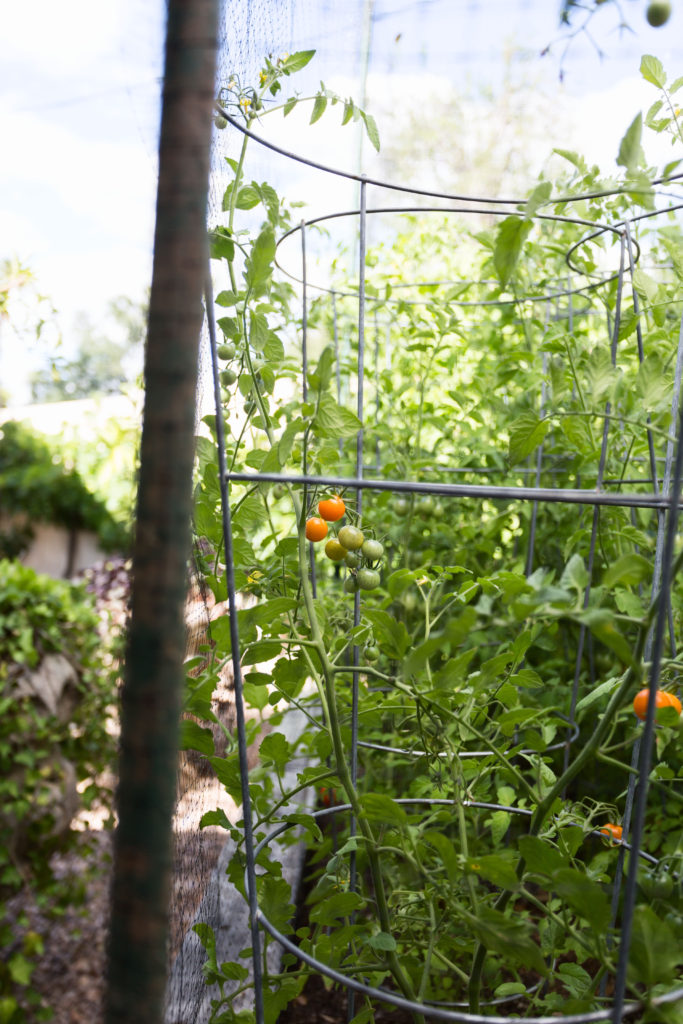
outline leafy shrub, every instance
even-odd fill
[[[113,762],[116,741],[107,728],[108,711],[115,694],[112,667],[105,664],[93,601],[81,586],[43,576],[15,561],[0,560],[0,899],[3,903],[0,912],[0,1005],[6,1021],[37,1019],[39,997],[30,988],[31,973],[42,948],[42,936],[34,930],[25,932],[12,899],[27,892],[43,915],[57,912],[77,894],[79,881],[55,877],[50,863],[53,853],[71,848],[77,834],[70,823],[79,801],[89,808],[96,801],[110,807],[111,793],[98,778]]]
[[[45,439],[22,423],[6,422],[0,429],[0,514],[14,515],[21,514],[21,522],[12,525],[0,534],[0,554],[10,557],[18,556],[31,540],[31,522],[40,521],[61,525],[69,530],[87,530],[96,533],[103,548],[109,550],[126,548],[128,539],[126,529],[114,519],[102,502],[89,491],[78,472],[66,466],[60,454],[52,449]]]

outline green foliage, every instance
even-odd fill
[[[146,320],[146,308],[127,298],[121,297],[109,302],[108,315],[113,325],[109,331],[96,327],[86,314],[81,314],[76,322],[74,330],[78,340],[75,355],[70,358],[57,354],[53,356],[49,367],[36,371],[31,378],[32,397],[35,402],[46,402],[79,399],[97,395],[118,394],[125,383],[133,381],[142,368],[142,354]]]
[[[245,185],[246,140],[223,202],[227,223],[214,230],[214,258],[224,260],[230,287],[217,295],[226,364],[237,377],[224,396],[227,468],[254,478],[230,483],[236,585],[256,602],[212,623],[211,665],[188,685],[186,711],[208,720],[198,698],[231,650],[236,624],[253,741],[272,706],[284,701],[305,709],[309,724],[296,744],[277,731],[280,711],[272,712],[249,788],[259,836],[283,816],[312,837],[313,885],[300,947],[343,972],[362,968],[365,979],[434,1001],[467,1001],[471,1012],[502,995],[531,1016],[597,1010],[599,976],[614,973],[621,910],[610,905],[619,850],[598,828],[623,814],[630,755],[642,728],[630,709],[634,695],[647,681],[646,638],[652,623],[649,588],[660,520],[657,510],[533,503],[518,496],[520,487],[651,490],[650,443],[660,458],[670,440],[672,375],[679,329],[682,238],[677,225],[633,224],[642,264],[623,290],[620,331],[615,329],[620,243],[588,225],[621,224],[637,209],[652,209],[654,168],[648,167],[642,138],[649,119],[636,118],[626,130],[617,154],[625,176],[617,186],[575,153],[559,151],[570,170],[561,179],[540,181],[516,213],[475,234],[459,214],[408,216],[367,254],[364,418],[357,418],[358,317],[355,278],[339,258],[333,271],[334,305],[325,294],[306,308],[310,348],[306,397],[301,396],[300,301],[274,277],[274,240],[291,227],[291,213],[264,183]],[[636,909],[629,993],[672,981],[683,936],[683,893],[665,877],[680,874],[680,724],[673,709],[658,727],[652,782],[666,797],[647,806],[646,849],[664,865],[643,881],[654,898]],[[368,476],[421,483],[506,485],[489,497],[371,491],[344,493],[345,519],[329,524],[329,537],[348,549],[339,559],[306,541],[305,524],[330,489],[265,483],[259,473],[353,477],[359,455]],[[208,582],[218,601],[227,596],[213,415],[198,446],[195,518]],[[294,930],[290,895],[274,853],[259,856],[259,897],[266,914],[288,935]],[[219,985],[213,1020],[235,1020],[232,1000],[248,983],[236,964],[217,965],[211,933],[200,926],[208,979]],[[348,803],[357,822],[354,836],[340,811],[333,836],[287,806],[300,789],[323,782],[322,802]],[[182,736],[206,757],[235,801],[242,795],[237,752],[216,756],[205,728],[193,724]],[[269,1021],[304,981],[299,970],[269,979],[265,1001]],[[362,741],[357,779],[349,772],[350,710],[357,693]],[[676,655],[663,661],[661,686],[676,690],[682,661]],[[301,754],[313,762],[287,793],[283,776]],[[269,60],[259,86],[275,96],[283,73]],[[227,873],[243,894],[244,852],[240,844]],[[238,209],[259,210],[263,221],[238,229]],[[680,640],[683,603],[675,591],[672,606],[675,639]],[[373,563],[350,525],[381,546]],[[260,96],[235,82],[227,92],[251,102]],[[333,102],[322,91],[313,105],[312,122]],[[579,735],[565,720],[575,698]],[[359,889],[350,887],[353,851]],[[217,811],[203,823],[227,825]]]
[[[116,521],[101,501],[88,490],[77,471],[67,467],[59,453],[40,435],[22,423],[9,421],[0,426],[0,514],[20,517],[17,525],[6,526],[0,534],[0,553],[11,556],[19,554],[31,539],[33,522],[55,523],[69,530],[89,530],[95,532],[105,550],[124,549],[128,541],[126,528]]]
[[[38,1010],[38,996],[31,987],[31,976],[43,947],[43,936],[18,922],[9,902],[20,892],[28,893],[44,915],[60,914],[65,906],[82,898],[82,878],[55,877],[51,863],[53,853],[73,847],[77,834],[71,827],[71,818],[78,805],[111,807],[112,793],[99,781],[104,769],[112,769],[116,744],[107,724],[116,690],[111,661],[105,658],[93,603],[82,587],[41,576],[17,562],[0,559],[0,907],[0,998],[15,1007],[11,1021],[31,1021]],[[66,671],[68,681],[59,693],[44,676],[51,659],[53,670]]]

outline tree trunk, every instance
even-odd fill
[[[166,44],[153,273],[145,365],[145,401],[131,599],[131,618],[122,701],[118,807],[119,823],[115,839],[106,1018],[108,1024],[156,1024],[162,1020],[165,983],[171,855],[171,824],[175,791],[179,712],[185,642],[183,617],[190,541],[191,484],[198,346],[202,320],[202,295],[207,266],[206,211],[217,27],[217,0],[169,0]]]

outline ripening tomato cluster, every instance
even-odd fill
[[[313,542],[318,542],[324,539],[328,533],[328,522],[336,522],[345,516],[346,507],[342,498],[338,494],[322,500],[318,503],[318,515],[307,520],[305,530],[306,538]]]
[[[340,527],[335,537],[330,537],[325,546],[325,555],[334,562],[345,564],[350,571],[344,582],[344,590],[348,593],[374,589],[380,584],[380,573],[378,567],[384,552],[384,547],[378,540],[367,538],[359,527],[349,524]],[[346,507],[342,497],[335,495],[330,498],[325,498],[318,503],[319,516],[307,519],[305,532],[307,539],[313,542],[319,542],[328,535],[328,522],[338,522],[345,514]]]

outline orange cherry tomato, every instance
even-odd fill
[[[325,538],[328,532],[328,527],[326,522],[321,518],[317,517],[313,517],[306,522],[305,534],[307,539],[314,542],[318,542]]]
[[[332,497],[321,500],[318,505],[318,510],[321,517],[328,522],[336,522],[344,516],[346,509],[344,501],[337,494]]]
[[[618,842],[622,840],[623,832],[623,827],[612,823],[608,823],[599,829],[599,832],[609,838],[614,842]]]
[[[633,702],[633,709],[637,717],[641,720],[645,720],[649,703],[650,689],[646,687],[637,693]],[[662,690],[658,690],[656,696],[656,707],[661,708],[670,706],[675,708],[677,713],[681,714],[682,706],[680,700],[673,694]]]
[[[337,795],[335,789],[329,789],[326,787],[320,787],[319,792],[320,802],[326,807],[330,807],[337,803]]]

